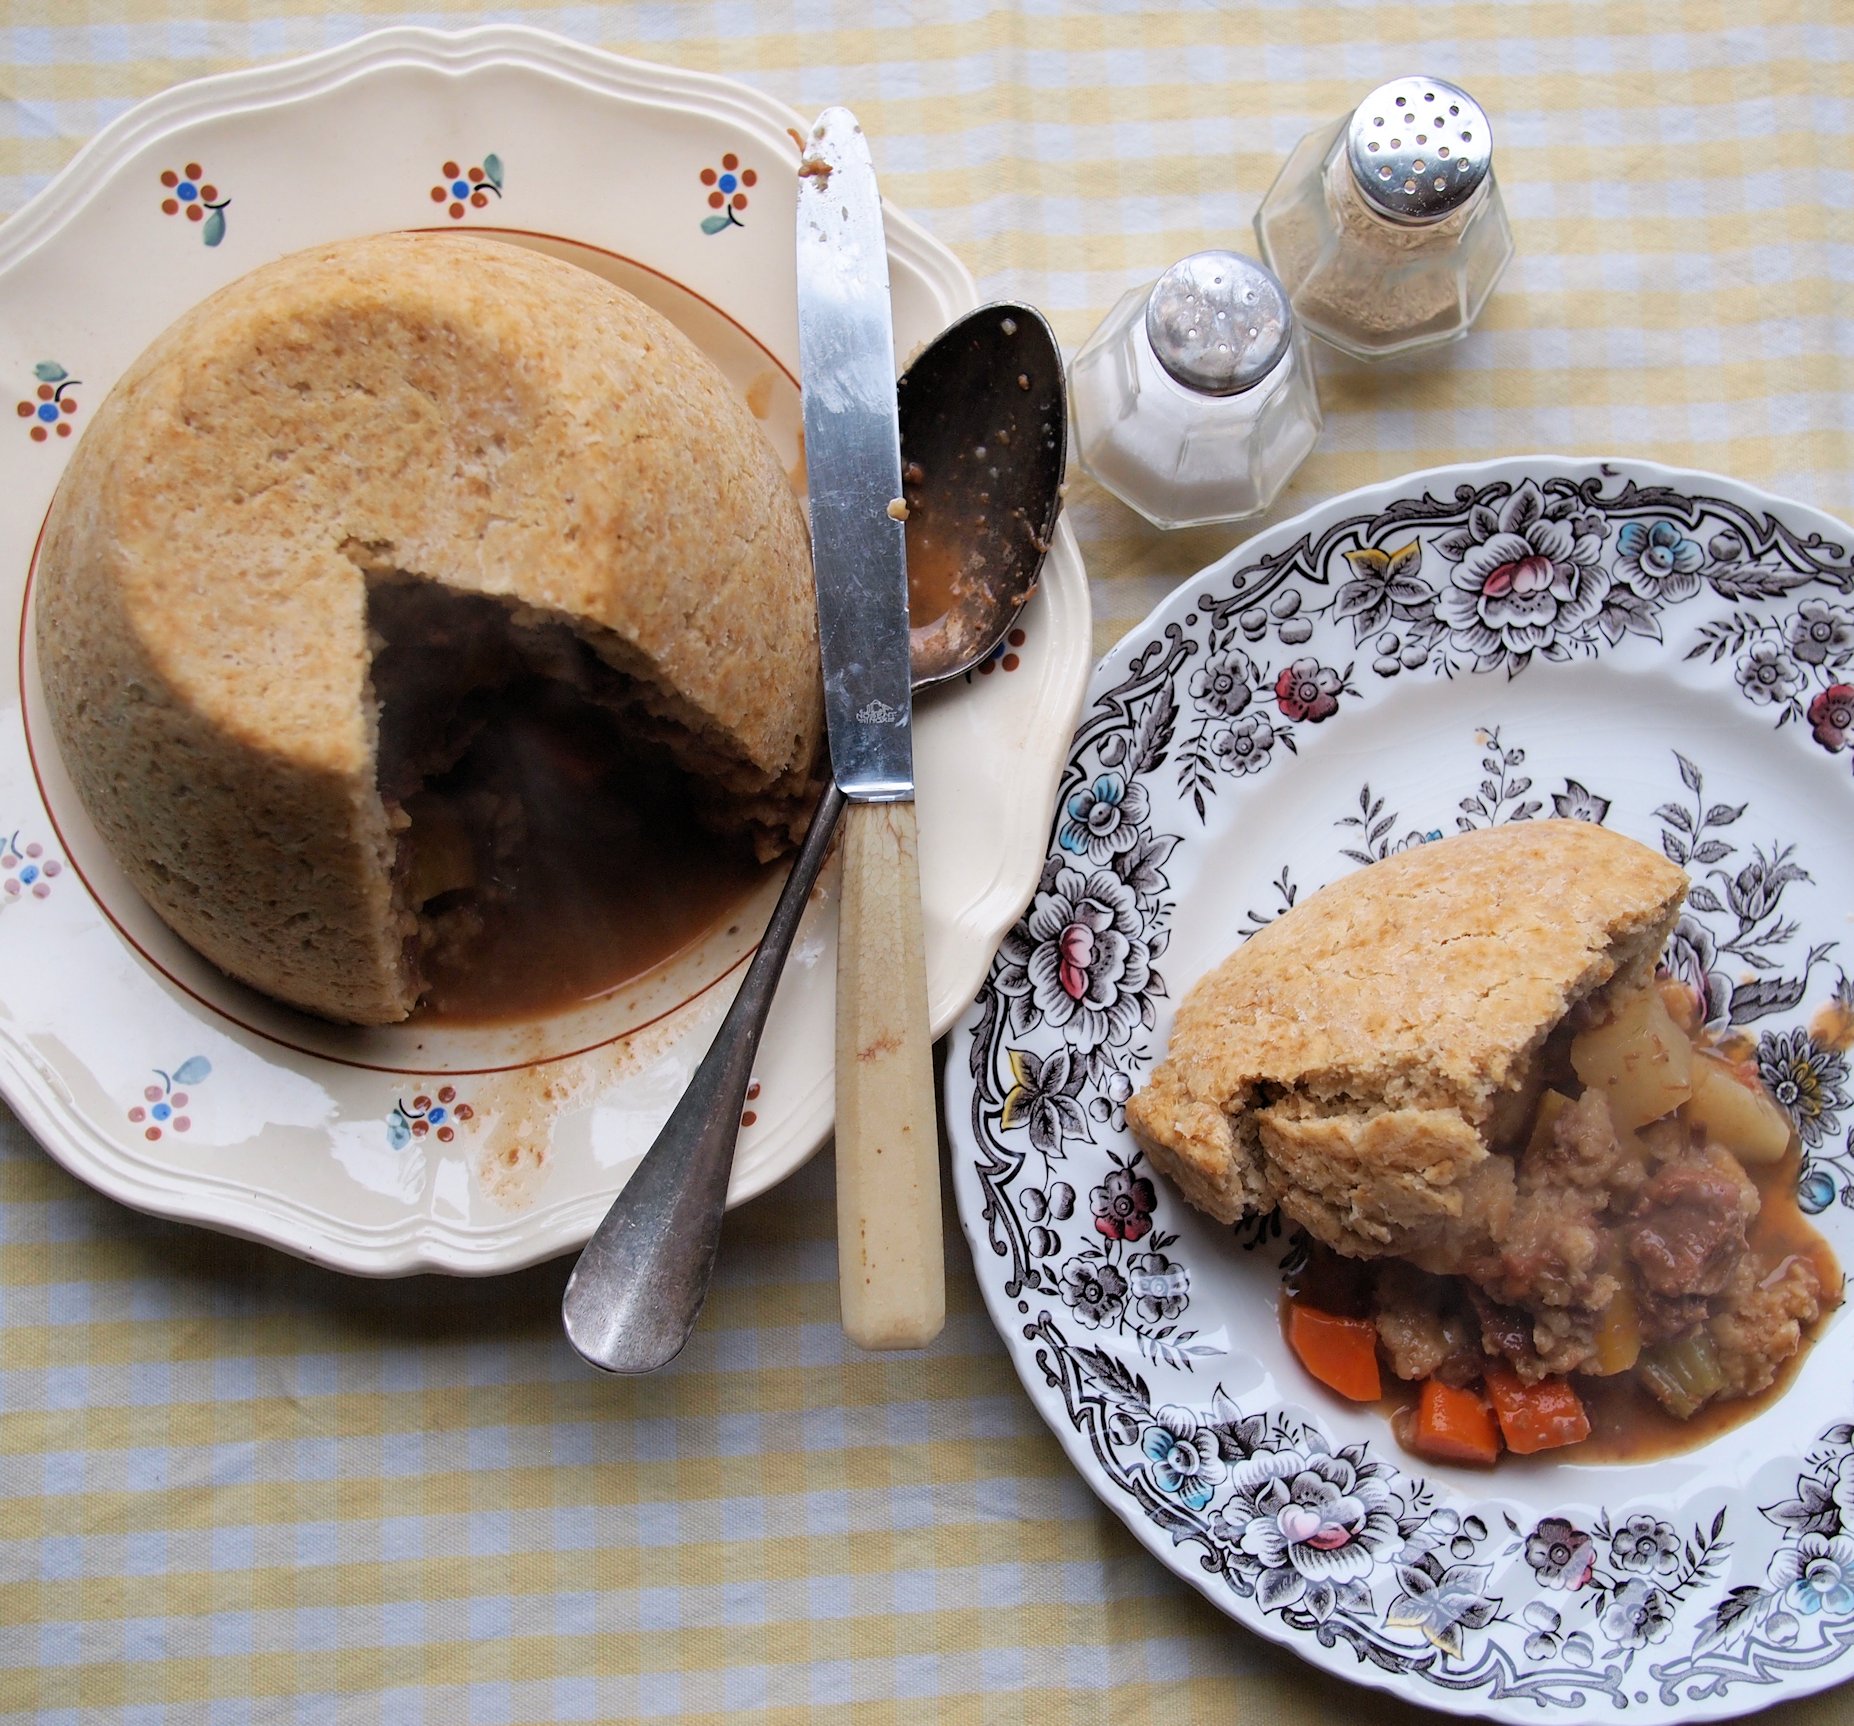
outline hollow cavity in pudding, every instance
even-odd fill
[[[683,952],[750,894],[766,866],[759,859],[784,843],[771,809],[757,809],[737,783],[738,771],[564,622],[528,608],[440,586],[397,570],[368,570],[372,692],[378,704],[378,785],[396,841],[395,890],[422,1019],[466,1023],[529,1018],[582,1005],[623,987]]]

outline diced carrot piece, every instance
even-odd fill
[[[1590,1423],[1578,1393],[1566,1377],[1548,1377],[1527,1385],[1505,1362],[1488,1364],[1484,1377],[1507,1448],[1521,1455],[1582,1442],[1590,1435]]]
[[[1370,1320],[1336,1316],[1295,1301],[1289,1305],[1288,1340],[1303,1365],[1317,1379],[1347,1398],[1357,1401],[1376,1401],[1381,1394],[1376,1327]]]
[[[1433,1378],[1423,1381],[1409,1440],[1411,1448],[1432,1459],[1486,1465],[1496,1462],[1502,1440],[1486,1401],[1472,1388],[1455,1388]]]

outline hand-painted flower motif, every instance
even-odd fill
[[[1276,740],[1276,735],[1268,718],[1262,713],[1250,713],[1239,719],[1235,725],[1218,731],[1210,740],[1211,751],[1219,766],[1238,775],[1249,775],[1267,765]]]
[[[1429,647],[1423,639],[1406,640],[1395,631],[1387,630],[1380,633],[1373,644],[1375,650],[1371,669],[1381,678],[1394,678],[1402,672],[1419,670],[1429,662]]]
[[[1495,1618],[1499,1602],[1486,1594],[1490,1572],[1489,1566],[1457,1564],[1444,1568],[1433,1558],[1421,1564],[1398,1567],[1401,1590],[1385,1614],[1386,1625],[1416,1628],[1432,1646],[1451,1658],[1459,1658],[1465,1649],[1465,1630],[1485,1628]]]
[[[1599,1621],[1604,1632],[1618,1647],[1637,1649],[1665,1638],[1674,1621],[1674,1603],[1660,1587],[1637,1576],[1625,1582],[1615,1592]]]
[[[1636,519],[1624,522],[1617,535],[1613,578],[1644,599],[1659,605],[1687,600],[1700,590],[1699,572],[1706,560],[1700,544],[1684,537],[1675,523],[1664,520],[1649,524]]]
[[[997,988],[1012,1001],[1012,1022],[1021,1032],[1044,1020],[1057,1029],[1073,1025],[1072,1038],[1084,1054],[1103,1044],[1125,1044],[1136,1025],[1153,1023],[1153,1009],[1145,991],[1154,982],[1147,933],[1132,888],[1109,871],[1061,868],[1051,887],[1038,894],[1026,918],[1003,939]]]
[[[1800,1210],[1807,1216],[1821,1215],[1835,1201],[1837,1190],[1834,1176],[1827,1168],[1809,1165],[1806,1159],[1797,1186],[1797,1199]]]
[[[1138,1241],[1150,1231],[1156,1195],[1153,1183],[1145,1176],[1135,1176],[1129,1169],[1115,1168],[1109,1171],[1102,1184],[1093,1189],[1090,1196],[1096,1232],[1113,1241]]]
[[[20,845],[17,830],[0,842],[0,902],[11,902],[28,898],[42,900],[50,896],[54,882],[64,869],[60,859],[47,856],[43,845],[35,841]]]
[[[1534,1599],[1526,1604],[1520,1617],[1529,1630],[1523,1645],[1527,1658],[1539,1661],[1547,1660],[1559,1651],[1562,1615],[1539,1599]]]
[[[1766,1032],[1760,1037],[1756,1057],[1760,1077],[1773,1098],[1789,1113],[1806,1148],[1814,1148],[1838,1130],[1840,1113],[1849,1107],[1847,1058],[1842,1052],[1816,1042],[1805,1029],[1795,1029],[1785,1032]]]
[[[183,215],[190,222],[201,224],[203,243],[208,247],[217,247],[226,235],[226,219],[224,212],[231,200],[220,196],[218,187],[204,180],[202,167],[197,161],[185,164],[184,171],[166,170],[161,173],[160,182],[166,193],[161,203],[162,212],[167,216]]]
[[[464,169],[456,161],[447,161],[442,165],[440,181],[430,188],[429,196],[432,202],[445,207],[451,220],[462,220],[468,209],[484,209],[492,195],[500,199],[504,194],[505,173],[499,155],[492,153],[484,157],[481,164]]]
[[[1685,983],[1693,993],[1702,1024],[1715,1029],[1727,1023],[1733,983],[1721,964],[1716,939],[1708,928],[1693,915],[1682,914],[1671,936],[1662,962],[1667,974]]]
[[[160,1084],[144,1086],[141,1101],[127,1109],[127,1120],[143,1128],[143,1138],[151,1142],[159,1141],[167,1130],[185,1134],[194,1125],[189,1111],[192,1105],[191,1092],[210,1076],[213,1067],[205,1056],[192,1056],[171,1071],[153,1069]]]
[[[1259,1448],[1231,1471],[1232,1496],[1220,1515],[1221,1532],[1228,1542],[1261,1562],[1256,1596],[1270,1610],[1299,1600],[1311,1583],[1337,1583],[1362,1578],[1398,1545],[1399,1531],[1392,1498],[1376,1471],[1339,1455]]]
[[[1792,882],[1810,880],[1809,873],[1793,861],[1794,845],[1777,847],[1768,857],[1760,847],[1753,846],[1751,859],[1728,880],[1715,870],[1715,877],[1721,879],[1728,907],[1743,921],[1754,922],[1777,911],[1785,888]]]
[[[1543,1587],[1574,1592],[1589,1583],[1596,1559],[1593,1537],[1563,1518],[1548,1517],[1541,1520],[1525,1542],[1525,1558]]]
[[[1599,562],[1603,541],[1580,516],[1574,524],[1569,498],[1546,500],[1536,482],[1528,478],[1497,509],[1481,503],[1472,507],[1467,525],[1437,538],[1436,548],[1456,565],[1438,599],[1438,612],[1450,627],[1455,645],[1473,656],[1477,669],[1488,670],[1508,660],[1523,664],[1531,653],[1562,642],[1597,617],[1611,583]]]
[[[1200,1425],[1190,1411],[1175,1405],[1165,1405],[1155,1411],[1156,1424],[1147,1428],[1141,1442],[1141,1451],[1149,1463],[1152,1480],[1158,1490],[1181,1501],[1193,1510],[1201,1510],[1213,1498],[1216,1487],[1225,1479],[1227,1471],[1214,1434]]]
[[[44,442],[54,433],[61,438],[72,434],[71,417],[77,413],[79,406],[77,398],[68,392],[80,386],[80,381],[70,377],[64,367],[53,361],[40,361],[34,367],[36,386],[33,397],[18,401],[16,411],[19,418],[28,423],[29,437],[36,442]]]
[[[1780,1549],[1771,1563],[1770,1578],[1773,1585],[1784,1590],[1787,1603],[1799,1612],[1843,1616],[1854,1612],[1854,1538],[1841,1534],[1829,1536],[1814,1532],[1804,1534],[1793,1548]]]
[[[1073,1213],[1075,1194],[1073,1187],[1068,1182],[1054,1182],[1046,1189],[1032,1187],[1024,1190],[1020,1199],[1020,1208],[1027,1219],[1034,1223],[1041,1223],[1045,1217],[1058,1221],[1067,1220]]]
[[[1335,598],[1334,616],[1353,622],[1355,639],[1361,642],[1366,636],[1383,630],[1394,618],[1410,622],[1425,614],[1433,596],[1427,583],[1418,578],[1423,554],[1421,540],[1415,538],[1396,548],[1361,547],[1344,552],[1354,578],[1341,586]],[[1390,675],[1395,675],[1400,662],[1393,657],[1401,646],[1393,632],[1388,647],[1380,640],[1380,656],[1390,658]]]
[[[1803,601],[1789,624],[1787,634],[1791,653],[1798,662],[1814,666],[1843,663],[1854,650],[1854,610],[1821,600]]]
[[[1008,1052],[1015,1083],[1006,1094],[1000,1124],[1002,1130],[1028,1129],[1031,1144],[1045,1156],[1060,1156],[1063,1139],[1092,1140],[1079,1098],[1085,1075],[1084,1064],[1066,1048],[1059,1048],[1043,1058],[1018,1048]]]
[[[1127,1291],[1126,1281],[1114,1266],[1097,1257],[1085,1254],[1067,1264],[1063,1272],[1061,1297],[1084,1325],[1092,1330],[1114,1321],[1122,1309]]]
[[[1622,1571],[1665,1573],[1678,1567],[1681,1548],[1681,1538],[1670,1523],[1645,1514],[1636,1514],[1628,1517],[1612,1534],[1610,1546],[1611,1563]]]
[[[1559,818],[1579,820],[1594,824],[1602,824],[1611,808],[1611,801],[1592,792],[1578,780],[1566,777],[1564,791],[1553,795],[1552,800],[1554,812]]]
[[[1232,649],[1211,659],[1192,674],[1189,683],[1190,694],[1208,712],[1222,718],[1234,718],[1249,706],[1257,673],[1253,660],[1239,650]]]
[[[1098,776],[1092,784],[1081,788],[1069,798],[1058,836],[1060,847],[1097,865],[1108,863],[1114,855],[1132,849],[1138,842],[1140,829],[1149,814],[1149,794],[1142,785],[1126,783],[1119,775],[1110,773]]]
[[[1803,675],[1783,644],[1769,639],[1754,642],[1738,662],[1735,674],[1738,685],[1748,698],[1759,704],[1785,704],[1794,698],[1803,686]]]
[[[1125,1106],[1134,1089],[1131,1077],[1117,1069],[1109,1073],[1101,1085],[1099,1092],[1089,1103],[1088,1112],[1095,1121],[1109,1125],[1117,1132],[1125,1131]]]
[[[1807,716],[1815,741],[1832,753],[1838,753],[1847,746],[1849,732],[1854,729],[1854,686],[1843,683],[1836,683],[1819,692],[1808,705]]]
[[[990,654],[976,669],[976,675],[987,676],[996,671],[1012,673],[1019,669],[1023,662],[1020,652],[1027,642],[1026,630],[1015,626],[993,648]],[[966,678],[969,683],[975,673],[968,672]]]
[[[757,183],[757,173],[751,168],[743,168],[736,153],[728,152],[722,156],[719,169],[705,166],[700,172],[700,182],[708,188],[707,201],[713,213],[701,222],[704,234],[714,235],[731,227],[745,227],[738,214],[749,206],[748,190]]]
[[[1189,1299],[1189,1275],[1185,1267],[1158,1251],[1130,1256],[1126,1267],[1136,1315],[1149,1325],[1174,1320],[1184,1311]]]
[[[1275,684],[1277,706],[1284,716],[1293,721],[1322,722],[1338,710],[1337,696],[1345,686],[1343,674],[1311,658],[1296,661],[1280,673]]]
[[[449,1143],[455,1138],[457,1127],[472,1121],[475,1113],[472,1104],[460,1100],[454,1086],[443,1085],[434,1094],[418,1093],[407,1103],[403,1098],[398,1100],[387,1118],[389,1144],[395,1149],[403,1148],[414,1139],[434,1135],[441,1142]]]
[[[1835,1481],[1830,1490],[1830,1497],[1838,1511],[1842,1528],[1854,1534],[1854,1449],[1850,1449],[1837,1463]]]

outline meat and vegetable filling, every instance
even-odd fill
[[[1317,1244],[1292,1281],[1287,1312],[1288,1339],[1313,1376],[1356,1400],[1378,1399],[1381,1367],[1419,1392],[1398,1426],[1409,1447],[1440,1460],[1490,1463],[1505,1449],[1523,1453],[1582,1442],[1592,1431],[1586,1400],[1624,1384],[1682,1423],[1710,1404],[1753,1398],[1771,1386],[1824,1311],[1840,1303],[1841,1276],[1827,1247],[1793,1207],[1796,1150],[1790,1120],[1760,1087],[1754,1068],[1734,1061],[1703,1034],[1686,987],[1667,980],[1592,997],[1547,1042],[1505,1143],[1498,1145],[1461,1225],[1416,1259],[1353,1261]]]

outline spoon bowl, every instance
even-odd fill
[[[937,337],[910,366],[898,386],[911,624],[910,665],[915,690],[948,680],[982,662],[1003,638],[1032,593],[1059,514],[1066,453],[1066,412],[1061,355],[1053,332],[1043,316],[1020,304],[990,304],[968,313]]]
[[[1000,644],[1034,589],[1057,519],[1066,447],[1066,406],[1059,348],[1045,319],[1026,306],[1001,302],[968,313],[926,347],[898,385],[911,617],[911,682],[917,691],[961,675],[981,662]],[[667,1122],[585,1247],[563,1293],[563,1323],[570,1342],[590,1364],[615,1373],[648,1372],[676,1357],[693,1329],[712,1278],[741,1111],[762,1032],[785,961],[846,801],[834,782],[827,785],[747,974],[711,1046]]]

